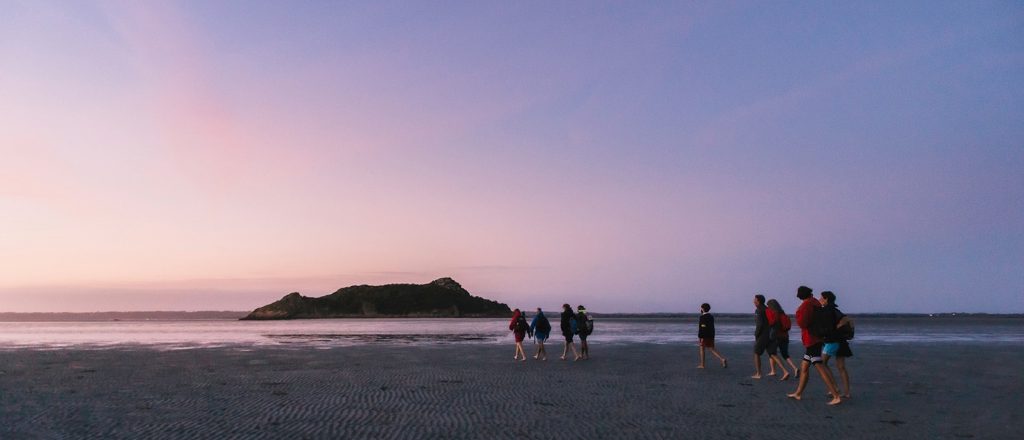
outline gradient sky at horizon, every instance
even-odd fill
[[[835,292],[848,312],[1024,312],[1024,4],[1017,2],[335,2],[304,1],[70,2],[0,0],[0,311],[251,310],[293,291],[316,297],[355,283],[424,282],[450,275],[475,294],[525,308],[583,303],[596,312],[692,312],[705,300],[720,312],[747,312],[754,292],[778,299],[792,312],[798,284]]]

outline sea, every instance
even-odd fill
[[[164,312],[160,314],[145,313],[93,314],[0,314],[0,350],[34,349],[45,350],[73,348],[90,349],[143,346],[163,350],[171,350],[213,347],[232,347],[240,349],[269,346],[278,347],[329,348],[372,344],[389,345],[511,344],[513,339],[506,319],[468,318],[371,319],[323,319],[268,321],[242,321],[230,312],[206,314]],[[856,323],[855,343],[882,344],[948,344],[952,343],[1024,346],[1024,315],[951,315],[852,316]],[[594,333],[587,339],[594,344],[658,344],[691,345],[696,343],[697,316],[603,316],[594,314]],[[742,343],[751,341],[754,325],[753,314],[716,316],[716,343]],[[552,321],[554,328],[551,342],[561,344],[556,315]],[[791,333],[791,340],[799,341],[799,329],[794,327]]]

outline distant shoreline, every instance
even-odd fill
[[[116,312],[0,312],[0,322],[57,322],[78,321],[103,322],[108,321],[169,320],[237,320],[249,315],[247,311],[162,311]],[[1024,313],[1001,314],[991,313],[970,313],[950,312],[948,313],[850,313],[855,316],[865,318],[994,318],[1017,319],[1024,318]],[[694,319],[699,315],[694,313],[590,313],[597,319]],[[305,318],[298,319],[451,319],[456,317],[432,316],[351,316],[351,317]],[[716,318],[749,318],[752,313],[715,313]],[[480,319],[499,319],[502,317],[481,317]],[[469,317],[455,319],[478,319]]]

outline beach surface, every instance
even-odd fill
[[[752,363],[749,344],[719,344],[720,351],[730,359],[726,370],[709,354],[708,369],[698,370],[695,345],[621,344],[593,345],[591,361],[560,361],[561,343],[549,344],[549,360],[514,362],[510,344],[397,346],[371,345],[322,349],[307,347],[234,347],[163,350],[141,347],[0,351],[0,439],[109,438],[718,438],[790,439],[798,437],[863,439],[1016,438],[1022,426],[1024,347],[969,344],[856,344],[848,364],[853,381],[852,398],[837,407],[828,407],[821,379],[813,372],[803,401],[793,401],[784,395],[796,388],[795,380],[751,379]]]

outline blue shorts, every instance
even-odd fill
[[[831,357],[835,357],[839,350],[840,344],[839,342],[829,342],[824,344],[822,351],[822,353],[827,355]]]
[[[549,333],[546,333],[537,331],[536,333],[535,331],[535,338],[536,338],[538,342],[542,342],[546,341],[549,337]]]

